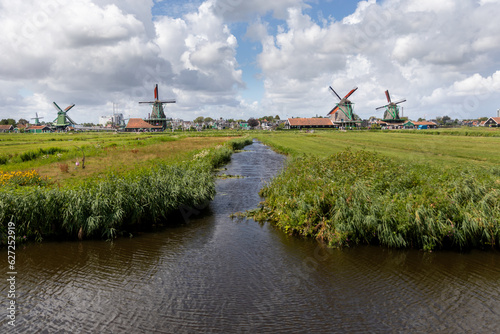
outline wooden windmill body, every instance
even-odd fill
[[[167,119],[164,110],[164,104],[172,103],[176,103],[176,99],[165,100],[163,101],[159,100],[158,85],[156,84],[154,91],[155,101],[139,102],[139,104],[148,104],[152,105],[152,111],[149,116],[145,121],[150,124],[156,126],[162,126],[164,130],[167,126]]]
[[[328,113],[328,116],[336,126],[341,127],[356,127],[362,122],[356,119],[353,108],[353,103],[348,99],[358,88],[356,87],[354,88],[342,98],[341,98],[330,85],[329,89],[339,100],[335,107]]]

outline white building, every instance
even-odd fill
[[[105,116],[100,116],[99,121],[99,125],[103,126],[104,127],[108,124],[110,123],[117,126],[124,126],[125,124],[123,114],[119,113],[117,114],[116,114]]]

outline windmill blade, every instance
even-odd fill
[[[174,99],[169,99],[171,100],[158,101],[161,103],[176,103],[176,100]]]
[[[336,112],[338,109],[339,108],[338,105],[332,109],[327,115],[330,115]]]
[[[159,100],[158,89],[158,85],[157,83],[154,90],[154,94],[155,100]]]
[[[329,87],[331,91],[332,92],[336,95],[339,100],[341,100],[341,98],[330,85]]]
[[[391,99],[389,93],[388,89],[387,91],[386,89],[385,93],[388,103],[391,103]]]
[[[78,124],[72,120],[67,114],[66,117],[72,124]]]
[[[359,87],[356,87],[352,89],[344,98],[345,99],[346,99],[352,95],[358,88]]]
[[[154,104],[155,102],[156,101],[152,101],[148,102],[139,102],[139,104]]]
[[[55,103],[57,102],[53,102],[53,103],[55,107],[58,112],[62,112],[62,109]]]
[[[376,110],[383,109],[381,108],[385,108],[389,105],[386,105],[376,108]]]
[[[394,103],[394,104],[398,104],[401,103],[406,102],[406,99],[403,99],[399,101]]]
[[[75,106],[75,104],[73,104],[69,106],[63,111],[67,112]]]

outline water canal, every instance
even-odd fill
[[[485,333],[500,332],[500,253],[474,251],[469,253],[443,252],[426,253],[415,250],[392,250],[376,247],[358,247],[340,250],[325,249],[313,241],[288,236],[268,224],[260,225],[252,221],[237,222],[228,217],[231,213],[255,208],[261,199],[257,193],[263,184],[282,168],[284,158],[257,142],[234,155],[225,173],[245,177],[218,180],[217,196],[202,213],[185,210],[186,222],[177,227],[112,242],[94,241],[33,244],[17,251],[17,302],[19,306],[14,333],[120,333],[273,332],[349,332],[464,332]],[[3,332],[8,328],[6,306],[3,302],[0,323]],[[7,296],[7,283],[0,286],[2,296]],[[2,271],[7,272],[6,261],[2,261]]]

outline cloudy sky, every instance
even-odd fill
[[[37,114],[50,122],[57,116],[52,101],[63,107],[75,103],[69,114],[76,122],[98,122],[99,115],[110,115],[114,109],[128,117],[146,117],[150,108],[137,102],[152,100],[154,84],[159,83],[160,98],[175,98],[178,103],[167,105],[167,116],[191,120],[198,116],[244,119],[272,114],[283,118],[325,116],[337,101],[327,89],[330,85],[342,96],[355,86],[359,87],[350,100],[355,103],[355,112],[363,118],[384,115],[374,109],[386,103],[384,92],[387,88],[394,100],[405,98],[403,115],[415,119],[448,115],[453,118],[464,119],[495,115],[500,106],[500,0],[373,0],[361,1],[339,0],[190,0],[26,0],[22,1],[0,0],[0,118],[29,119]]]

